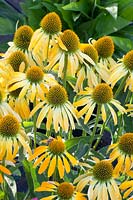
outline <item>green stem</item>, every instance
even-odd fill
[[[101,104],[98,104],[97,111],[95,124],[92,132],[91,139],[90,138],[91,142],[93,142],[95,135],[97,127],[99,120],[100,113],[101,109]]]
[[[68,54],[66,52],[65,56],[64,69],[63,83],[64,88],[66,88],[66,78],[67,72],[68,58]]]
[[[106,123],[105,121],[102,126],[101,130],[99,134],[99,137],[95,143],[93,147],[93,148],[95,151],[102,137],[104,129],[105,129]]]
[[[131,91],[129,89],[125,100],[125,104],[128,103],[130,103],[131,97]]]

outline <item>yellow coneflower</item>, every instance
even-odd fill
[[[32,153],[28,143],[29,140],[21,124],[17,119],[17,118],[12,115],[8,114],[3,117],[0,118],[0,153],[0,157],[1,161],[3,159],[11,161],[14,161],[14,159],[16,156],[18,152],[20,147],[23,146],[23,147],[27,152],[30,156]]]
[[[112,150],[112,151],[109,156],[112,161],[115,161],[113,160],[117,159],[117,163],[114,169],[114,171],[117,177],[119,174],[120,173],[126,173],[130,174],[130,169],[132,168],[133,160],[133,133],[126,133],[121,136],[120,137],[118,142],[114,144],[111,144],[109,147],[108,151]]]
[[[36,124],[38,128],[39,128],[42,122],[45,117],[47,118],[46,127],[47,130],[51,130],[50,129],[53,123],[53,127],[56,133],[57,132],[61,129],[60,128],[67,133],[69,129],[70,128],[75,129],[75,124],[74,119],[77,120],[76,113],[77,112],[76,110],[68,99],[68,97],[66,89],[62,86],[58,84],[59,85],[52,86],[47,93],[43,101],[37,104],[36,106],[31,112],[30,116],[33,116],[41,107],[41,110],[38,116]]]
[[[130,51],[125,55],[123,57],[113,69],[112,68],[111,76],[108,82],[112,85],[113,88],[114,86],[120,79],[125,77],[126,75],[127,77],[124,90],[125,92],[128,87],[130,91],[133,92],[133,50],[132,50]]]
[[[111,37],[109,36],[104,36],[102,37],[95,41],[96,40],[92,41],[92,42],[95,48],[97,49],[99,57],[99,64],[98,62],[99,67],[107,66],[106,67],[107,69],[111,69],[116,63],[114,59],[112,58],[114,51],[114,43]]]
[[[65,170],[67,174],[68,173],[70,172],[70,162],[72,165],[76,165],[77,164],[77,160],[69,153],[67,152],[64,141],[62,139],[59,135],[57,138],[51,138],[47,140],[41,141],[45,144],[44,146],[40,145],[40,146],[36,148],[34,154],[30,156],[29,161],[30,161],[38,157],[35,162],[33,166],[35,167],[39,165],[40,164],[39,170],[38,173],[41,174],[48,169],[48,177],[52,176],[57,168],[58,168],[58,170],[60,178],[63,178],[64,176]]]
[[[7,101],[8,101],[9,104],[14,111],[19,114],[22,119],[24,120],[29,118],[30,112],[30,108],[28,99],[24,98],[26,97],[19,98],[19,95],[22,89],[23,88],[19,88],[11,92],[9,92]]]
[[[88,199],[91,200],[97,200],[95,199],[104,200],[102,199],[107,200],[120,200],[122,199],[120,193],[119,189],[116,182],[114,178],[113,171],[113,167],[110,160],[101,160],[101,162],[98,158],[94,158],[95,163],[94,166],[89,166],[88,164],[84,165],[89,169],[84,170],[88,172],[86,172],[78,177],[74,180],[74,184],[77,183],[77,191],[82,191],[85,186],[89,183],[88,194]]]
[[[126,200],[128,196],[129,197],[128,200],[133,200],[133,195],[131,194],[133,190],[133,180],[128,180],[126,181],[125,181],[121,184],[119,188],[123,191],[124,191],[123,199],[124,198],[125,199],[126,197]]]
[[[80,44],[80,47],[81,51],[87,55],[94,61],[95,65],[95,66],[94,66],[89,63],[85,65],[86,64],[81,64],[81,66],[79,66],[79,68],[76,74],[77,79],[76,83],[75,88],[76,91],[81,90],[83,90],[84,84],[84,80],[87,80],[88,84],[89,85],[91,86],[93,82],[93,86],[94,85],[95,77],[94,79],[95,74],[96,65],[98,61],[98,53],[96,49],[94,48],[92,44],[85,44],[87,43],[83,44],[84,43]]]
[[[57,183],[59,182],[50,181],[48,182],[42,182],[41,186],[36,189],[35,191],[40,192],[47,191],[45,192],[49,192],[53,193],[51,194],[47,197],[41,198],[41,200],[50,200],[54,199],[59,200],[87,200],[87,197],[86,199],[85,194],[81,193],[76,191],[75,188],[72,183],[67,182]]]
[[[91,65],[95,65],[94,61],[86,54],[81,51],[80,48],[80,43],[79,38],[76,33],[71,30],[67,29],[69,30],[65,30],[57,39],[57,43],[51,50],[51,52],[49,58],[49,63],[47,67],[45,68],[48,70],[54,69],[55,65],[58,64],[57,66],[58,70],[58,76],[62,78],[66,75],[69,76],[75,76],[75,74],[77,71],[79,67],[79,64],[82,63],[86,64],[87,62],[93,64]]]
[[[8,85],[8,91],[11,92],[20,88],[22,89],[19,95],[20,100],[22,98],[26,95],[27,98],[32,102],[36,99],[44,99],[44,93],[48,90],[49,86],[57,84],[57,83],[53,75],[44,73],[40,67],[38,66],[30,66],[26,72],[27,73],[18,72],[14,72],[13,76],[9,82]]]
[[[89,120],[93,112],[95,107],[98,105],[100,108],[102,113],[102,117],[103,121],[106,121],[107,117],[106,110],[107,108],[109,110],[111,114],[115,125],[117,124],[117,117],[116,113],[113,108],[112,105],[115,106],[123,115],[126,111],[125,108],[121,106],[119,101],[114,99],[113,96],[113,92],[110,86],[106,83],[98,83],[98,81],[96,78],[95,82],[97,83],[95,87],[91,88],[89,87],[85,88],[85,91],[78,92],[79,98],[80,99],[74,102],[74,106],[78,107],[83,106],[83,108],[77,113],[78,117],[85,115],[84,121],[85,125]]]
[[[4,166],[0,164],[0,183],[3,183],[4,179],[3,176],[4,175],[6,174],[7,175],[11,175],[11,173],[9,169],[8,169]],[[2,175],[2,174],[3,174],[3,175]]]
[[[31,40],[30,46],[29,47],[29,51],[31,51],[34,57],[34,58],[40,66],[46,65],[45,61],[46,62],[48,62],[48,57],[50,45],[52,45],[53,46],[56,41],[56,37],[61,33],[62,25],[60,18],[55,12],[51,12],[47,14],[41,19],[40,25],[41,27],[35,31]]]
[[[13,51],[7,59],[7,64],[10,64],[14,72],[15,71],[21,71],[21,72],[25,71],[28,65],[28,64],[25,54],[21,51],[15,51],[14,53]]]
[[[19,114],[15,112],[7,102],[7,91],[3,88],[1,87],[0,92],[0,117],[1,117],[5,115],[10,114],[14,115],[20,122],[21,120],[21,119],[19,115],[17,115]],[[0,85],[1,86],[1,83]]]
[[[11,53],[15,51],[21,51],[25,54],[26,58],[30,65],[36,65],[36,63],[33,58],[30,51],[28,49],[33,33],[33,31],[31,27],[27,25],[23,25],[21,26],[15,31],[13,41],[8,43],[9,47],[5,53],[3,57],[4,59],[8,58]]]

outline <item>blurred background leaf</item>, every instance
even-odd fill
[[[58,13],[62,21],[63,26],[63,30],[67,29],[71,29],[75,31],[79,37],[82,42],[88,42],[88,39],[91,38],[97,39],[102,36],[107,35],[111,36],[116,46],[115,51],[116,55],[120,56],[133,48],[133,1],[131,0],[105,0],[107,1],[101,0],[54,0],[56,1],[48,0],[0,0],[0,51],[4,51],[8,48],[7,42],[13,38],[13,34],[15,31],[17,21],[19,26],[25,24],[30,25],[34,30],[39,28],[42,17],[48,13],[54,11]],[[121,54],[118,52],[121,51]]]

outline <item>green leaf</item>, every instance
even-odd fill
[[[88,1],[84,0],[81,0],[77,2],[72,2],[64,6],[63,7],[64,10],[79,11],[83,14],[88,18],[88,15],[89,5]]]
[[[130,22],[127,20],[119,16],[118,15],[117,19],[114,19],[110,14],[102,13],[96,18],[96,31],[98,35],[98,37],[100,37],[104,35],[108,35],[118,31],[123,28],[127,26],[127,24],[128,26]]]
[[[124,38],[116,36],[112,36],[112,38],[116,46],[117,46],[126,53],[127,52],[133,49],[133,44],[132,40],[128,39],[129,38]]]
[[[12,24],[10,20],[6,18],[0,17],[0,35],[6,35],[4,34],[14,33],[15,29],[14,25]]]
[[[65,145],[67,150],[71,149],[71,148],[79,143],[79,140],[82,140],[83,142],[83,140],[87,143],[89,143],[89,138],[91,137],[87,136],[83,136],[79,137],[75,137],[69,140],[65,141]]]
[[[119,1],[119,15],[128,20],[132,21],[133,19],[133,1],[131,0],[125,0],[127,1],[123,0],[119,0],[118,3]]]

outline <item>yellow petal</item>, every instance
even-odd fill
[[[41,174],[46,170],[49,164],[51,158],[50,154],[42,163],[39,169],[38,173]]]
[[[58,167],[59,175],[61,179],[64,177],[64,166],[62,161],[60,157],[58,155]]]
[[[54,156],[51,161],[50,164],[48,171],[48,177],[52,176],[55,170],[56,164],[56,156]]]
[[[72,155],[67,152],[65,152],[65,154],[68,158],[72,164],[72,165],[76,165],[77,163],[77,161]]]

